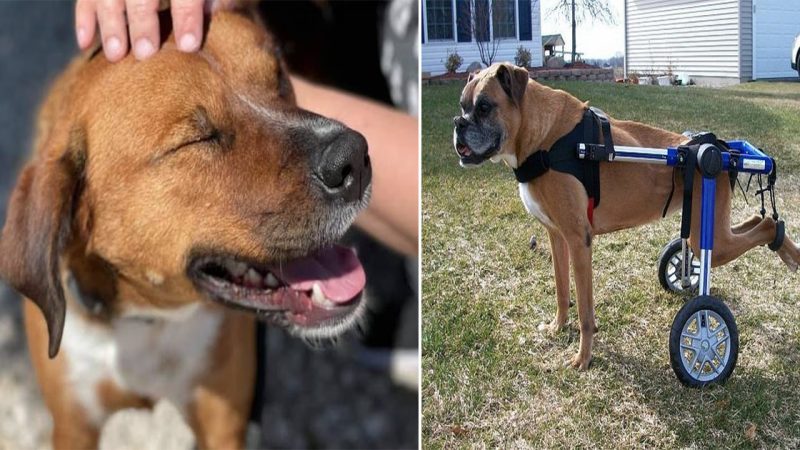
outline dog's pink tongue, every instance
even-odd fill
[[[353,250],[339,245],[322,250],[313,255],[281,264],[275,271],[282,280],[295,290],[310,291],[315,283],[319,283],[322,291],[329,300],[340,303],[349,301],[355,297],[364,289],[366,278],[363,268]]]

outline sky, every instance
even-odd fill
[[[618,53],[622,54],[624,51],[623,0],[607,0],[616,21],[611,25],[595,22],[589,19],[577,25],[577,52],[584,52],[583,59],[606,58],[611,57]],[[568,52],[571,50],[571,29],[570,20],[558,13],[551,13],[553,6],[557,4],[558,0],[539,0],[541,7],[541,19],[542,35],[555,34],[561,34],[566,43],[564,50]]]

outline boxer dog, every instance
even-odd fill
[[[54,421],[53,446],[58,449],[96,448],[100,427],[113,411],[128,407],[145,407],[164,397],[172,401],[185,415],[202,448],[242,448],[255,379],[255,316],[300,335],[317,338],[333,336],[352,326],[363,310],[364,272],[353,251],[335,244],[369,199],[371,171],[365,138],[341,124],[297,108],[285,66],[265,28],[243,15],[221,11],[211,19],[202,49],[193,55],[177,51],[171,35],[156,56],[139,63],[131,55],[117,64],[89,54],[78,57],[55,82],[38,116],[34,156],[21,173],[11,197],[0,243],[0,276],[30,300],[23,309],[31,356],[44,399]]]
[[[570,362],[572,367],[582,370],[589,368],[596,325],[592,287],[592,238],[596,235],[645,224],[661,218],[664,202],[672,191],[682,192],[682,177],[673,175],[673,169],[668,166],[615,162],[600,164],[600,185],[602,201],[590,220],[587,214],[588,197],[584,186],[575,176],[551,169],[529,183],[519,183],[519,192],[526,210],[544,225],[549,235],[555,276],[557,304],[556,314],[548,328],[555,333],[567,322],[569,305],[569,266],[572,261],[577,296],[580,336],[580,349]],[[562,137],[571,132],[582,119],[588,105],[564,91],[549,88],[529,79],[528,70],[505,63],[493,65],[470,76],[460,98],[462,115],[455,117],[454,146],[462,166],[479,165],[487,160],[502,161],[514,169],[537,150],[548,150]],[[712,267],[726,264],[754,247],[771,243],[776,238],[776,222],[770,217],[753,216],[743,223],[730,227],[731,186],[726,172],[719,175],[716,194],[716,213]],[[682,135],[635,122],[610,119],[613,142],[625,146],[664,148],[680,144],[687,139]],[[700,222],[700,176],[694,178],[691,244],[694,254],[700,254],[698,238]],[[800,263],[800,250],[787,235],[777,253],[793,272]],[[666,212],[673,212],[680,208],[681,195],[669,199]]]

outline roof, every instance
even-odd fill
[[[561,34],[556,34],[552,35],[542,35],[542,46],[552,45],[555,46],[564,46],[565,44]]]

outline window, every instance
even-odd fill
[[[515,0],[494,0],[492,3],[492,15],[493,39],[504,38],[516,38]]]
[[[452,0],[427,0],[426,5],[427,33],[428,40],[453,40],[453,21]]]

